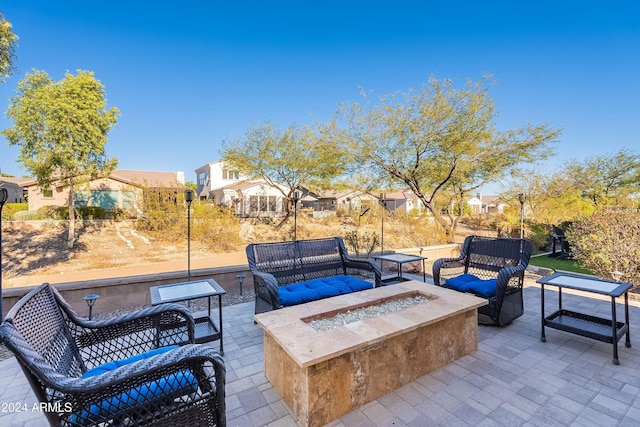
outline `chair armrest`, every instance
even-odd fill
[[[218,403],[218,410],[224,414],[225,384],[226,371],[222,357],[210,347],[190,344],[121,367],[105,373],[86,378],[59,377],[52,385],[58,392],[52,399],[59,399],[62,419],[83,424],[101,421],[91,417],[107,418],[116,416],[128,406],[139,407],[136,412],[148,405],[151,413],[162,412],[167,416],[176,411],[176,405],[183,407],[204,399],[215,399]],[[182,383],[172,389],[167,384]],[[117,405],[104,404],[112,401]],[[150,385],[156,383],[155,391]],[[101,412],[113,412],[113,414],[105,414]],[[128,398],[130,403],[123,404]],[[165,400],[159,400],[166,394]],[[165,385],[160,387],[162,380]]]
[[[435,285],[441,286],[441,270],[452,268],[461,269],[459,268],[464,268],[464,263],[465,257],[459,257],[457,258],[442,258],[438,259],[433,263],[432,268],[433,279]]]
[[[381,271],[378,264],[368,259],[362,259],[345,257],[344,263],[345,267],[349,273],[349,275],[354,275],[360,277],[362,277],[368,281],[373,281],[374,287],[378,287],[381,286]]]
[[[195,325],[193,317],[187,308],[177,304],[161,304],[161,305],[149,307],[117,317],[101,321],[90,321],[78,317],[72,312],[67,311],[66,307],[62,307],[67,315],[66,320],[86,367],[90,368],[107,362],[113,359],[113,353],[116,349],[122,359],[136,355],[160,347],[171,345],[191,343],[195,343]]]
[[[496,286],[496,294],[504,293],[511,279],[518,276],[520,287],[522,284],[522,280],[524,276],[524,272],[526,269],[526,265],[521,264],[514,266],[504,267],[498,272]]]
[[[254,284],[255,298],[261,300],[275,310],[281,308],[279,303],[278,290],[279,285],[277,279],[272,274],[258,271],[251,269],[254,280]]]

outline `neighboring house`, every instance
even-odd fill
[[[468,199],[467,203],[475,215],[482,214],[489,214],[502,213],[506,204],[497,196],[481,196],[479,192],[475,196]]]
[[[227,166],[224,161],[216,161],[202,166],[195,170],[197,182],[196,192],[199,198],[205,200],[212,200],[218,204],[232,207],[239,217],[281,217],[285,211],[283,194],[287,192],[287,187],[282,185],[273,186],[262,179],[252,179]]]
[[[282,185],[278,186],[280,189],[274,187],[263,180],[246,180],[213,191],[216,200],[221,200],[220,203],[232,208],[237,216],[244,218],[251,217],[279,217],[283,215],[286,210],[284,205],[285,201],[284,194],[289,189]]]
[[[223,161],[216,161],[200,167],[195,170],[197,182],[196,193],[200,199],[212,199],[221,204],[222,200],[215,198],[215,192],[222,188],[242,181],[246,181],[249,177],[242,175],[238,171],[228,167]]]
[[[22,178],[4,177],[0,177],[0,188],[6,188],[8,191],[8,195],[6,203],[24,203],[26,200],[26,190],[24,187],[24,183],[31,181],[31,178]]]
[[[118,207],[127,211],[132,214],[139,210],[139,202],[143,187],[150,188],[173,188],[181,191],[184,186],[184,172],[165,172],[122,170],[116,170],[107,177],[98,179],[79,185],[74,192],[74,199],[77,207],[86,206],[100,206],[106,209]],[[52,184],[51,188],[45,189],[38,188],[36,179],[32,179],[24,184],[28,192],[29,210],[36,210],[44,206],[66,206],[68,201],[69,189],[60,182]]]
[[[310,208],[316,211],[334,211],[338,209],[342,209],[348,212],[359,211],[364,208],[377,204],[378,200],[377,198],[361,191],[354,190],[334,191],[329,190],[322,192],[310,192],[301,198],[301,207],[306,208]]]
[[[392,212],[397,215],[408,215],[411,211],[415,209],[419,212],[424,211],[424,206],[413,192],[408,190],[403,190],[399,191],[392,191],[384,194],[385,208],[390,212]]]

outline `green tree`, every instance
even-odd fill
[[[498,132],[494,124],[495,110],[494,103],[488,94],[489,77],[478,83],[468,82],[462,89],[456,89],[451,80],[432,79],[420,89],[381,97],[377,106],[355,103],[341,106],[335,126],[335,138],[348,149],[350,157],[359,168],[371,166],[376,173],[385,175],[389,180],[409,187],[421,201],[444,231],[448,242],[453,242],[457,221],[464,213],[463,202],[467,195],[489,182],[499,179],[521,163],[543,159],[551,155],[550,143],[558,137],[559,131],[544,125],[527,125],[521,128]],[[458,204],[458,209],[448,209],[448,214],[442,214],[443,208],[449,207],[452,203]]]
[[[634,153],[627,149],[622,149],[618,153],[593,156],[583,161],[574,160],[567,165],[566,173],[571,182],[571,186],[580,190],[583,196],[591,201],[595,207],[612,206],[629,206],[629,194],[640,189],[640,154]]]
[[[13,31],[11,23],[3,16],[0,11],[0,82],[4,83],[7,78],[12,75],[15,71],[14,63],[16,59],[15,50],[17,46],[17,42],[18,38]]]
[[[278,227],[282,226],[290,217],[294,191],[304,186],[308,188],[321,188],[343,172],[343,157],[338,149],[328,142],[321,129],[307,126],[301,128],[291,125],[283,131],[271,124],[265,123],[249,130],[243,138],[224,145],[222,156],[224,162],[234,166],[245,175],[262,178],[269,184],[280,190],[287,201],[284,206],[285,215]],[[285,189],[281,189],[277,184],[283,185]]]
[[[623,273],[622,280],[630,282],[640,287],[640,213],[631,209],[605,209],[573,223],[566,232],[566,236],[573,250],[575,259],[579,261],[582,266],[600,277],[611,279],[614,271]]]
[[[94,78],[93,72],[79,70],[76,76],[67,72],[64,78],[58,82],[53,81],[46,72],[35,70],[18,83],[16,96],[12,99],[6,113],[14,122],[13,127],[1,131],[7,138],[10,145],[20,145],[19,160],[35,177],[40,188],[48,188],[55,182],[59,182],[69,189],[68,203],[69,213],[69,229],[68,246],[72,249],[75,239],[75,224],[74,197],[75,189],[93,179],[107,175],[117,166],[117,160],[108,158],[105,153],[107,134],[116,122],[119,111],[115,108],[106,109],[105,91],[102,84]]]
[[[525,195],[525,206],[526,220],[548,226],[574,220],[580,217],[592,214],[595,210],[592,204],[581,195],[581,191],[573,186],[571,182],[563,172],[556,172],[552,173],[539,171],[534,167],[525,167],[512,172],[512,180],[507,187],[511,189],[500,196],[505,200],[512,200],[514,206],[519,205],[518,196],[521,193]]]

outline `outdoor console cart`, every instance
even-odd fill
[[[623,335],[626,335],[625,347],[631,347],[629,332],[629,321],[628,292],[631,287],[630,283],[617,282],[601,279],[593,276],[574,274],[562,272],[553,274],[538,280],[541,285],[541,308],[542,326],[541,341],[546,343],[545,326],[601,341],[613,344],[613,363],[619,365],[617,343]],[[603,318],[567,310],[562,308],[562,288],[571,289],[603,295],[611,296],[611,319]],[[557,286],[558,290],[558,310],[548,316],[545,316],[545,294],[544,289],[545,285]],[[625,322],[618,322],[616,315],[616,298],[624,295]]]

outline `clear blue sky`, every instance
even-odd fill
[[[184,1],[178,2],[132,1],[4,0],[0,7],[20,38],[17,52],[19,73],[0,86],[0,108],[5,111],[19,79],[33,69],[44,70],[59,81],[66,71],[91,70],[105,86],[108,104],[122,111],[118,123],[109,135],[108,154],[119,159],[119,168],[162,171],[184,171],[188,181],[195,181],[195,168],[220,158],[221,141],[242,137],[249,128],[267,120],[281,126],[327,120],[335,113],[338,103],[359,101],[359,86],[378,95],[420,87],[430,77],[479,80],[484,72],[494,74],[499,86],[489,90],[499,112],[496,122],[499,129],[518,127],[528,122],[545,123],[564,129],[549,168],[560,167],[563,161],[616,152],[622,148],[640,149],[640,4],[637,0],[581,1],[563,0],[527,2],[515,1],[324,1],[320,2],[234,1]],[[0,142],[0,166],[2,172],[20,176],[26,173],[17,162],[17,149]],[[2,130],[12,124],[3,116],[0,122]]]

